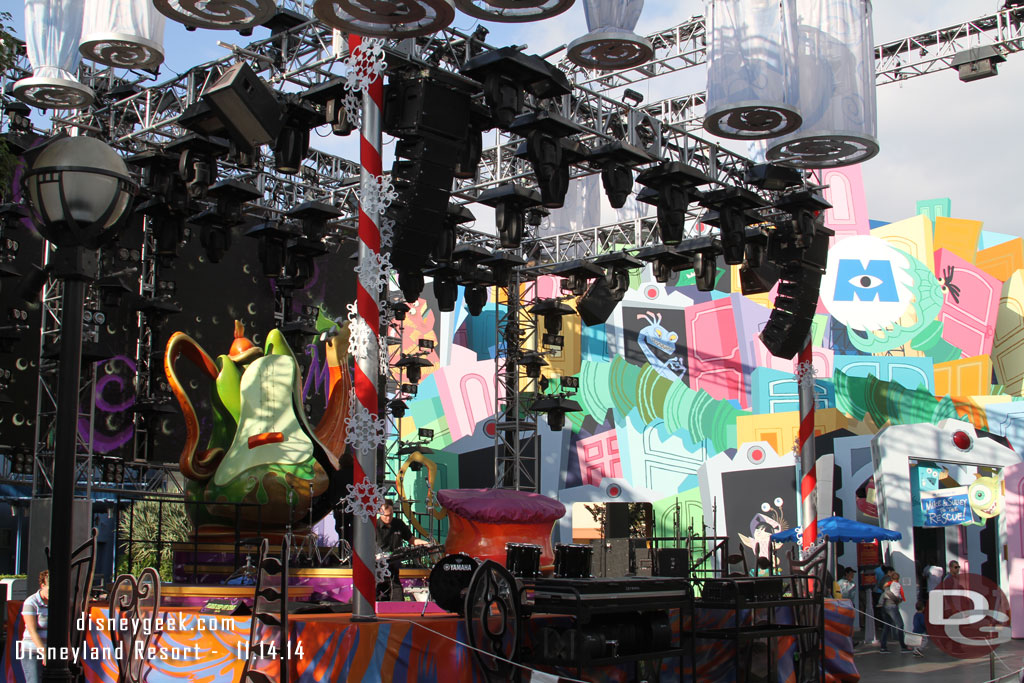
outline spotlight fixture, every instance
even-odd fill
[[[745,171],[744,181],[764,190],[780,192],[803,184],[803,174],[799,169],[764,163],[752,165]]]
[[[406,302],[410,304],[415,303],[421,296],[424,285],[424,277],[422,273],[418,272],[402,271],[400,270],[398,274],[398,283],[401,291]]]
[[[410,308],[405,302],[399,299],[400,300],[391,300],[387,305],[391,313],[392,317],[395,321],[402,322],[405,320]]]
[[[781,230],[788,233],[796,238],[794,246],[801,249],[812,244],[818,229],[818,223],[822,213],[826,210],[832,208],[830,203],[811,189],[801,189],[782,196],[775,203],[773,207],[790,215],[789,220],[776,221],[776,226]]]
[[[320,240],[312,239],[300,235],[287,243],[284,277],[276,281],[279,287],[299,290],[305,288],[314,275],[315,269],[315,259],[328,254],[328,249]]]
[[[449,204],[439,238],[433,252],[435,259],[440,263],[452,263],[457,240],[457,229],[459,225],[474,221],[475,217],[465,205]]]
[[[479,316],[482,312],[488,300],[487,288],[484,285],[476,284],[465,285],[464,292],[464,301],[470,315],[474,317]]]
[[[562,328],[562,317],[568,315],[575,315],[576,312],[569,306],[557,299],[543,299],[532,306],[529,310],[531,314],[543,317],[544,325],[545,339],[559,335]],[[552,344],[556,346],[561,346],[561,344]]]
[[[542,110],[518,116],[509,127],[511,133],[523,136],[526,140],[526,157],[531,163],[541,193],[543,205],[548,208],[559,208],[563,206],[570,179],[570,164],[583,158],[575,159],[572,150],[574,141],[567,140],[571,136],[584,132],[582,127],[566,117],[556,113]]]
[[[506,184],[483,191],[476,201],[495,208],[495,223],[498,230],[503,248],[518,248],[524,236],[526,220],[526,210],[538,206],[542,203],[541,196],[536,190],[528,189],[516,184]]]
[[[562,264],[551,269],[551,273],[565,278],[561,284],[561,290],[577,296],[582,295],[587,286],[587,281],[597,278],[604,277],[605,273],[603,269],[591,262],[580,259],[576,259]]]
[[[488,258],[480,261],[478,265],[491,271],[494,283],[503,286],[508,284],[510,276],[515,269],[526,265],[526,261],[517,255],[506,252],[498,252]]]
[[[655,280],[662,284],[668,284],[673,275],[679,272],[693,267],[693,259],[691,254],[680,253],[676,248],[666,245],[659,245],[641,249],[636,255],[637,259],[650,263]]]
[[[273,92],[245,61],[231,65],[201,96],[219,117],[233,140],[243,147],[254,148],[274,142],[278,137],[285,123],[285,115]]]
[[[264,277],[273,278],[281,277],[285,269],[288,241],[298,236],[298,232],[292,224],[278,219],[273,219],[257,225],[246,232],[246,236],[258,240],[258,256]]]
[[[395,419],[402,419],[407,412],[408,406],[405,402],[400,399],[393,399],[387,404],[392,415]]]
[[[458,286],[454,276],[437,273],[433,277],[433,289],[439,312],[454,312],[456,301],[458,293]]]
[[[729,265],[740,265],[744,258],[745,233],[747,225],[763,222],[760,217],[751,212],[764,207],[768,204],[758,195],[742,188],[730,187],[707,193],[699,200],[701,205],[717,213],[712,216],[706,215],[700,220],[705,224],[719,227],[720,240],[725,263]]]
[[[323,122],[323,115],[310,104],[298,99],[293,99],[287,103],[284,123],[272,145],[274,152],[274,169],[281,173],[294,174],[300,170],[302,161],[308,155],[309,149],[310,130]]]
[[[531,407],[532,411],[546,415],[548,424],[551,431],[560,431],[564,428],[565,422],[565,414],[571,412],[581,412],[582,409],[577,401],[558,395],[560,396],[546,396],[534,402]]]
[[[504,130],[508,130],[516,116],[522,111],[525,93],[529,93],[539,99],[558,97],[572,93],[572,88],[565,74],[539,56],[523,54],[518,47],[507,47],[482,53],[467,61],[462,70],[463,74],[483,84],[485,100],[490,108],[493,124]]]
[[[325,235],[327,222],[341,217],[342,213],[336,207],[322,202],[312,201],[306,201],[285,212],[286,217],[300,222],[303,234],[309,239],[320,239]]]
[[[346,78],[338,77],[306,90],[301,96],[303,101],[315,104],[323,109],[323,117],[320,123],[325,123],[331,126],[332,134],[339,136],[347,136],[355,130],[355,122],[350,120],[343,101],[349,93],[345,87]],[[357,92],[354,97],[361,97]]]
[[[649,163],[653,160],[651,156],[641,149],[617,139],[592,151],[588,156],[588,162],[601,168],[602,183],[611,206],[617,209],[623,207],[632,191],[634,180],[632,168]]]
[[[188,198],[193,199],[204,198],[210,186],[217,180],[217,159],[228,153],[230,148],[226,140],[215,137],[208,137],[194,133],[190,133],[167,144],[164,149],[169,154],[178,154],[178,174],[185,185]]]
[[[420,381],[423,368],[433,367],[432,363],[421,356],[402,354],[401,359],[394,366],[405,372],[406,377],[409,383],[416,386]]]
[[[687,208],[690,203],[701,196],[696,187],[709,184],[714,181],[698,169],[679,162],[664,162],[655,168],[647,170],[639,175],[637,182],[653,191],[654,195],[648,193],[638,196],[638,201],[645,201],[656,205],[659,228],[663,244],[671,245],[680,243],[684,236]]]
[[[541,368],[548,365],[547,361],[543,358],[542,354],[535,351],[528,351],[523,353],[518,362],[525,370],[526,377],[532,379],[537,379],[541,377]]]

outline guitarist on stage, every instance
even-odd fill
[[[394,516],[394,505],[392,501],[385,500],[378,513],[376,529],[377,542],[380,552],[390,554],[402,547],[406,542],[414,546],[428,546],[428,542],[419,538],[414,538],[411,530],[408,525]],[[401,560],[389,560],[390,582],[386,581],[377,585],[377,600],[403,600],[404,596],[399,578]]]

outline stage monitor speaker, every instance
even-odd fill
[[[592,561],[592,572],[594,577],[615,578],[628,576],[630,569],[630,538],[610,538],[608,539],[592,541],[593,552]]]
[[[656,576],[663,576],[688,578],[690,575],[690,558],[689,551],[685,548],[658,548],[656,552],[654,567]]]
[[[284,112],[270,88],[243,60],[227,69],[221,76],[202,96],[220,118],[234,141],[247,148],[256,148],[276,140],[285,122]]]
[[[622,295],[617,296],[611,289],[605,277],[599,277],[594,280],[586,292],[578,301],[577,310],[584,325],[592,326],[606,323],[616,307],[622,300]]]

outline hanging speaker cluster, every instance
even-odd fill
[[[450,0],[316,0],[313,6],[315,16],[326,25],[338,30],[367,37],[390,38],[404,38],[428,35],[448,27],[456,16]]]
[[[655,54],[650,41],[634,32],[643,8],[643,0],[583,0],[588,29],[588,33],[572,41],[567,48],[567,55],[570,61],[584,68],[604,70],[619,70],[639,66],[651,60]]]

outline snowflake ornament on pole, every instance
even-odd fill
[[[347,488],[348,493],[343,500],[345,504],[344,511],[352,514],[364,522],[375,518],[384,501],[383,496],[375,485],[366,479],[354,485],[348,483]]]

